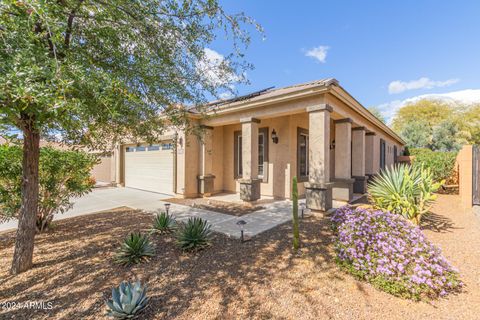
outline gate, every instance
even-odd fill
[[[473,205],[480,205],[480,145],[474,145],[473,148],[473,168],[472,166],[473,184],[472,188],[473,196]]]

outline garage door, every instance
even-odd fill
[[[173,145],[171,141],[166,141],[156,145],[127,146],[125,149],[125,186],[144,190],[168,194],[173,194]]]

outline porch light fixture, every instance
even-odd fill
[[[165,208],[166,214],[169,214],[170,205],[172,205],[170,203],[166,203],[164,204]]]
[[[304,214],[305,208],[306,207],[305,203],[300,203],[301,212],[301,216],[302,220],[304,218]]]
[[[279,140],[276,132],[275,129],[273,129],[271,134],[272,142],[276,144],[278,144],[278,140]]]
[[[334,139],[330,145],[330,149],[332,150],[335,149],[335,141]]]
[[[244,240],[244,227],[247,223],[247,222],[243,220],[238,220],[236,224],[239,226],[241,233],[241,241],[243,244]]]

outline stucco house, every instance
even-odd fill
[[[114,151],[112,161],[112,178],[118,185],[182,197],[198,197],[227,192],[237,192],[243,201],[256,201],[263,195],[281,199],[291,198],[292,178],[297,176],[300,195],[306,197],[308,207],[317,210],[328,210],[333,200],[350,201],[355,193],[365,193],[367,179],[384,167],[394,163],[403,150],[405,143],[397,134],[375,117],[333,79],[324,79],[277,89],[268,89],[232,99],[213,102],[208,105],[209,117],[204,118],[194,109],[190,109],[191,120],[203,130],[203,137],[173,131],[165,135],[156,145],[134,144],[119,145]]]

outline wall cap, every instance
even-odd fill
[[[332,112],[333,110],[333,109],[330,105],[326,104],[319,104],[319,105],[307,107],[306,110],[308,113],[312,112],[323,111],[327,111]]]

